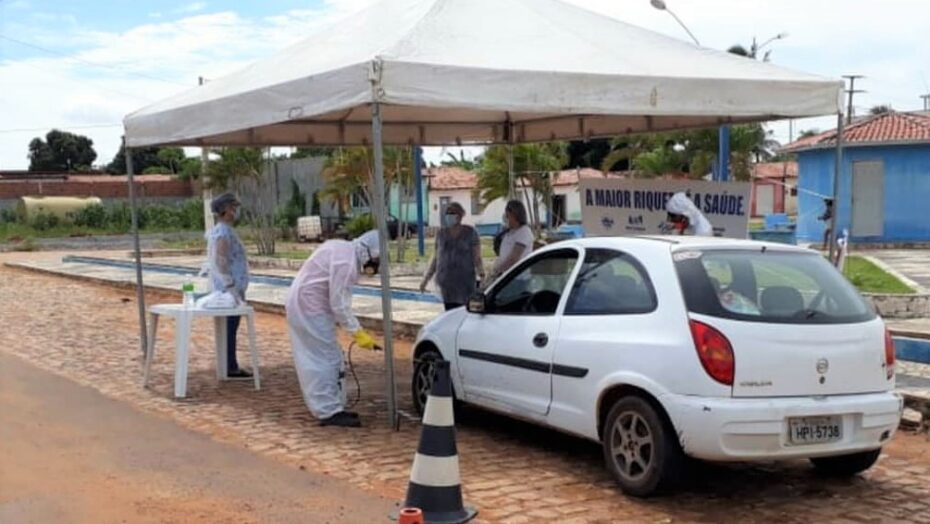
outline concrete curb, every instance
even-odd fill
[[[911,288],[915,291],[915,294],[923,294],[930,293],[930,290],[925,289],[921,285],[880,259],[874,256],[862,254],[861,256],[884,271],[892,275]]]
[[[13,269],[102,285],[114,288],[135,291],[137,285],[133,282],[105,279],[83,275],[77,275],[62,271],[16,263],[6,262],[4,266]],[[422,325],[414,323],[394,320],[393,327],[396,336],[409,340],[415,339]],[[259,300],[248,300],[256,311],[285,316],[286,312],[283,305]],[[144,284],[143,286],[146,292],[165,296],[169,300],[180,300],[180,292],[174,289],[156,285]],[[381,334],[383,325],[383,318],[361,315],[357,315],[359,322],[365,329]]]

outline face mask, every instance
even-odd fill
[[[446,214],[443,218],[443,222],[445,227],[452,227],[458,225],[461,221],[461,217],[455,214]]]

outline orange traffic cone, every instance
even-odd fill
[[[425,407],[420,441],[413,465],[404,507],[422,509],[424,524],[463,524],[473,519],[477,514],[476,509],[463,507],[455,434],[451,377],[448,361],[439,360],[435,364],[432,388]]]
[[[402,508],[399,513],[398,524],[424,524],[423,515],[422,511],[418,508]]]

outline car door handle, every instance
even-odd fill
[[[546,347],[550,339],[546,333],[538,333],[533,339],[533,343],[535,347],[541,348]]]

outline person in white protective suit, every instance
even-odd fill
[[[361,427],[358,414],[345,410],[345,397],[342,390],[340,377],[344,369],[343,353],[337,339],[337,325],[351,333],[356,344],[363,349],[373,349],[377,346],[371,335],[362,329],[352,310],[352,290],[362,272],[376,274],[380,259],[379,235],[377,231],[369,231],[354,241],[330,240],[321,245],[303,265],[290,288],[286,303],[286,311],[294,362],[305,403],[314,416],[325,426]]]
[[[683,192],[677,192],[669,200],[666,206],[666,210],[668,214],[668,221],[675,230],[682,236],[689,226],[693,228],[693,236],[714,236],[713,226],[701,212],[692,200]]]

